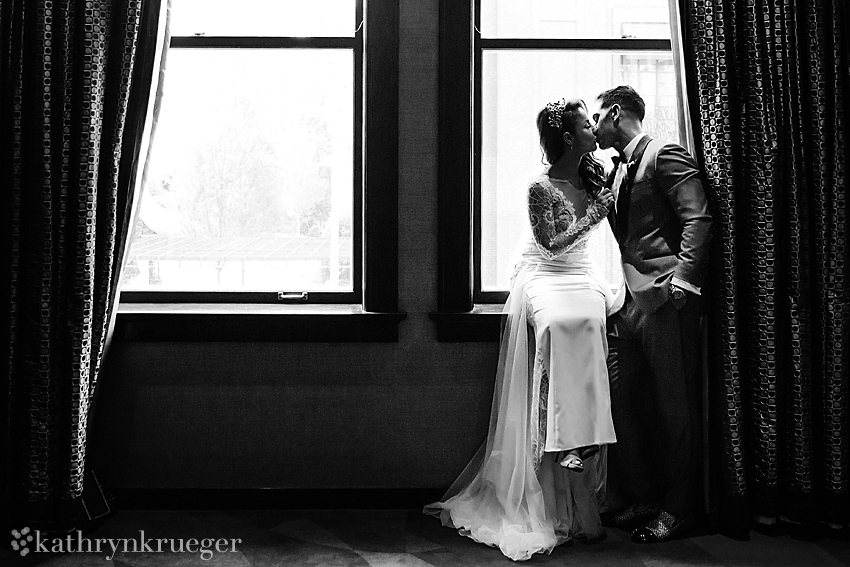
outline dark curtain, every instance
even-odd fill
[[[89,0],[85,1],[1,0],[0,5],[0,205],[3,262],[0,282],[5,294],[0,321],[3,373],[0,472],[0,504],[11,527],[50,531],[75,529],[87,520],[85,498],[90,489],[86,467],[87,439],[93,402],[116,307],[121,266],[137,187],[141,182],[152,126],[153,104],[152,86],[157,85],[166,36],[167,0]]]
[[[847,525],[850,518],[850,434],[848,368],[850,291],[847,286],[848,113],[850,96],[850,39],[847,0],[679,0],[689,101],[696,145],[707,179],[716,226],[711,262],[708,423],[711,516],[721,530],[745,536],[754,520],[769,524],[784,520],[809,524]]]

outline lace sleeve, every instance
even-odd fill
[[[546,258],[553,259],[568,251],[577,243],[580,238],[607,216],[608,211],[606,207],[596,202],[591,205],[584,216],[577,223],[574,217],[570,219],[565,230],[558,231],[555,223],[554,200],[553,194],[539,183],[533,183],[529,188],[528,204],[530,221],[533,235],[539,250]]]

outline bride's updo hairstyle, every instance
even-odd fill
[[[578,109],[588,110],[582,99],[572,99],[568,101],[563,98],[557,101],[550,102],[538,113],[537,122],[541,148],[545,162],[551,165],[558,161],[563,155],[567,146],[563,135],[567,132],[574,134],[578,117]],[[604,165],[590,153],[582,155],[579,167],[579,172],[583,179],[588,182],[594,195],[600,190],[604,182]]]

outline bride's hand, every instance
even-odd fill
[[[614,203],[614,196],[612,190],[609,188],[602,188],[595,198],[596,202],[602,206],[607,210],[610,210]]]

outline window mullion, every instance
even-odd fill
[[[584,50],[641,51],[671,51],[671,41],[664,39],[530,39],[524,39],[490,38],[488,39],[478,39],[477,44],[480,49],[506,49],[565,50]]]
[[[398,110],[399,106],[398,27],[399,8],[397,2],[365,1],[365,50],[368,55],[365,66],[363,87],[365,122],[364,128],[363,215],[364,230],[363,265],[363,307],[365,311],[386,313],[398,311]]]
[[[472,182],[473,172],[472,101],[473,25],[472,14],[473,4],[471,0],[440,0],[439,10],[440,18],[438,68],[438,98],[440,102],[438,122],[438,308],[440,312],[470,312],[473,307]]]
[[[230,48],[279,49],[350,49],[355,47],[356,38],[352,37],[264,37],[242,36],[171,36],[170,41],[170,48]]]

